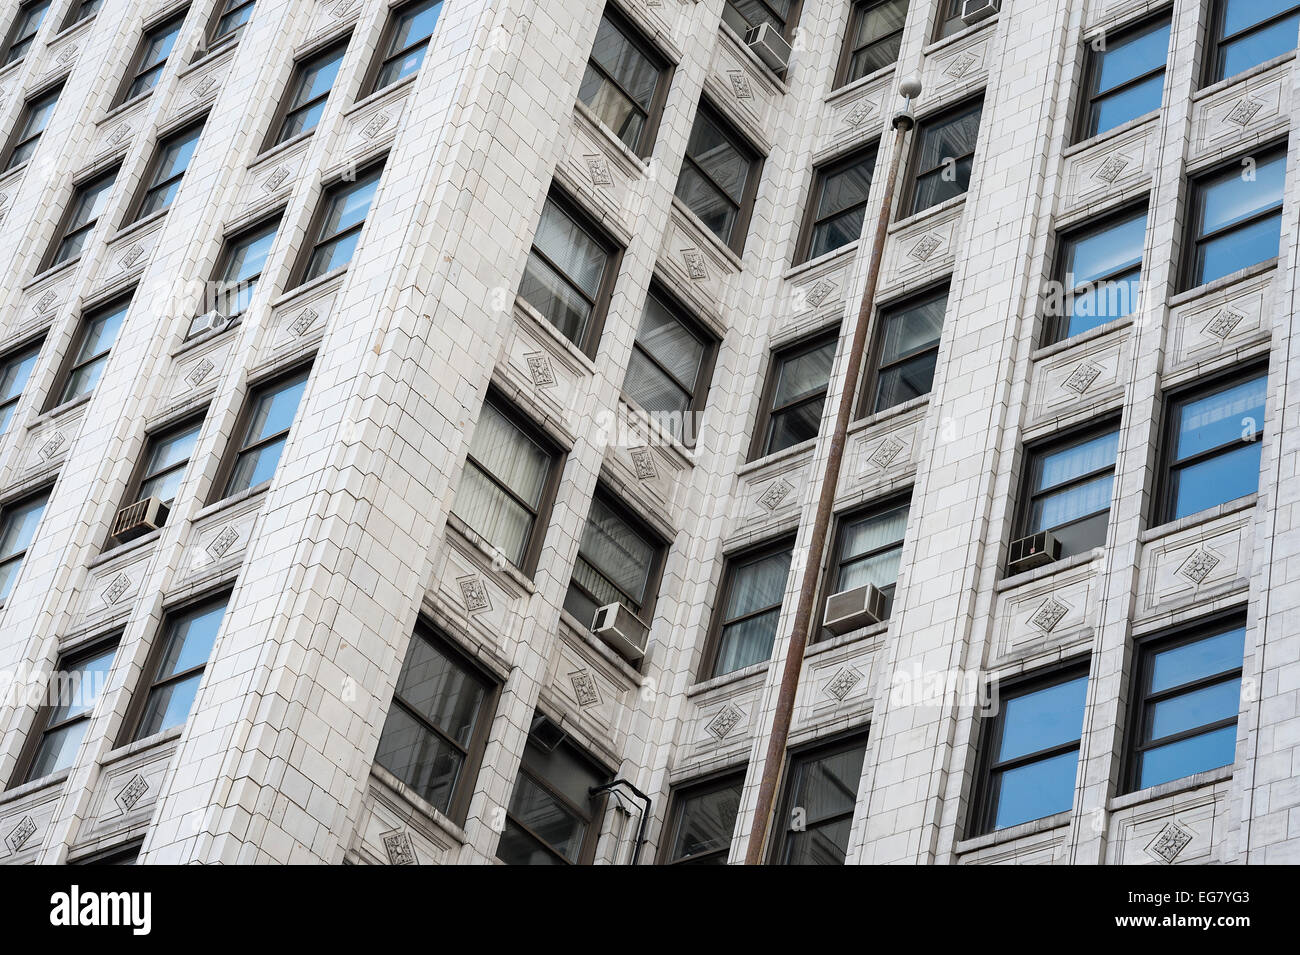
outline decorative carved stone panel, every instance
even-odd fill
[[[887,296],[902,286],[913,287],[951,269],[955,255],[955,247],[959,241],[963,204],[931,216],[927,216],[906,228],[891,232],[886,241],[881,281],[882,297]]]
[[[1202,864],[1218,861],[1216,848],[1226,836],[1230,782],[1220,782],[1116,812],[1110,819],[1110,836],[1107,841],[1107,864],[1141,865]]]
[[[79,841],[88,842],[110,836],[116,832],[146,821],[150,818],[176,746],[175,739],[162,744],[108,763],[99,778],[92,798],[86,826],[79,835]]]
[[[1267,338],[1271,328],[1272,273],[1258,276],[1180,306],[1171,313],[1169,323],[1172,365],[1171,370],[1187,366]]]
[[[1143,583],[1141,602],[1142,610],[1150,612],[1246,588],[1250,571],[1254,510],[1249,508],[1220,518],[1206,524],[1143,544],[1140,562]]]
[[[1255,141],[1285,127],[1292,107],[1291,64],[1284,64],[1242,83],[1234,83],[1210,97],[1193,104],[1192,155],[1197,158],[1210,154],[1218,155],[1235,148],[1240,143]]]
[[[1092,624],[1093,604],[1097,567],[1094,561],[1029,582],[999,595],[995,612],[996,662],[1014,659],[1027,653],[1061,645],[1077,638],[1080,631]]]
[[[1130,374],[1129,357],[1131,347],[1128,329],[1124,328],[1080,347],[1071,348],[1036,363],[1031,371],[1032,423],[1058,417],[1081,408],[1095,406],[1124,392]]]
[[[1150,178],[1151,169],[1155,156],[1155,139],[1157,124],[1148,122],[1117,137],[1107,139],[1066,159],[1062,197],[1060,201],[1061,211],[1072,209],[1084,204],[1097,202],[1109,195],[1116,195],[1133,189]]]

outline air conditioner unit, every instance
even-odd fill
[[[169,507],[156,497],[149,497],[121,509],[114,519],[111,536],[119,541],[124,542],[161,528],[167,519],[169,512]]]
[[[779,31],[771,23],[765,23],[747,30],[745,41],[752,51],[769,67],[776,72],[781,73],[787,69],[792,48]]]
[[[644,623],[619,602],[597,608],[591,630],[631,663],[637,663],[644,657],[647,645],[649,631]]]
[[[1011,544],[1008,572],[1013,575],[1047,565],[1059,560],[1061,556],[1061,543],[1050,531],[1045,531],[1015,541]]]
[[[972,25],[997,14],[1000,10],[1000,0],[964,0],[961,15],[962,21],[968,25]]]
[[[192,338],[206,333],[226,329],[231,323],[231,318],[225,314],[215,309],[192,319],[189,330],[188,337]]]
[[[885,595],[874,585],[868,584],[829,596],[822,626],[837,636],[880,622],[885,617]]]

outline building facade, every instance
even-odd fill
[[[1300,520],[1292,331],[1300,288],[1300,155],[1289,134],[1298,108],[1300,3],[1233,0],[569,0],[9,0],[0,15],[0,674],[0,862],[734,864],[745,857],[849,349],[873,252],[881,272],[827,550],[813,563],[818,597],[765,857],[773,863],[1298,863],[1300,858]],[[900,152],[890,126],[907,75],[922,83]],[[900,185],[884,209],[888,168]]]

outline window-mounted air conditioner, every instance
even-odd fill
[[[636,664],[645,656],[649,632],[644,623],[619,602],[597,608],[591,630],[631,663]]]
[[[1000,10],[1000,0],[964,0],[960,19],[967,25],[972,25],[997,14]]]
[[[226,329],[232,322],[231,317],[219,311],[214,309],[192,319],[189,330],[188,337],[192,338],[206,333]]]
[[[111,536],[120,542],[125,542],[163,527],[169,513],[169,507],[156,497],[149,497],[122,508],[115,517],[112,527]]]
[[[829,596],[822,625],[835,635],[841,635],[879,622],[885,618],[885,596],[875,585],[867,584]]]
[[[1011,544],[1008,572],[1012,575],[1045,566],[1059,560],[1061,555],[1061,543],[1050,531],[1045,531],[1015,541]]]
[[[747,30],[745,41],[751,50],[769,67],[779,74],[787,69],[791,52],[791,46],[777,29],[771,23],[765,23]]]

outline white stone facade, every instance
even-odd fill
[[[188,6],[173,0],[105,0],[96,15],[65,29],[73,0],[54,0],[25,58],[0,69],[0,143],[11,135],[32,95],[67,79],[33,159],[0,175],[0,358],[41,339],[41,351],[0,443],[0,508],[50,488],[50,498],[0,616],[0,670],[21,686],[42,684],[67,650],[120,633],[109,678],[69,769],[15,785],[40,706],[10,692],[0,718],[0,862],[65,863],[138,842],[141,863],[492,863],[535,712],[653,800],[641,862],[662,859],[674,791],[730,769],[746,773],[729,860],[743,860],[815,506],[893,147],[889,124],[903,73],[919,73],[921,119],[980,94],[984,103],[970,192],[915,216],[891,216],[877,301],[952,276],[932,394],[852,424],[836,513],[911,490],[911,511],[890,621],[809,646],[795,707],[791,751],[856,730],[868,735],[847,852],[849,863],[1300,863],[1300,434],[1300,357],[1291,348],[1300,282],[1300,143],[1290,140],[1279,258],[1185,293],[1177,273],[1187,244],[1189,177],[1258,146],[1283,143],[1300,111],[1300,66],[1292,53],[1205,88],[1199,80],[1212,3],[1176,0],[1162,109],[1075,146],[1089,42],[1170,5],[1143,0],[1003,0],[1001,14],[933,41],[948,0],[912,0],[897,66],[833,89],[851,0],[803,0],[789,71],[778,77],[722,23],[723,0],[446,0],[420,72],[374,95],[361,95],[393,5],[384,0],[259,0],[238,43],[198,56],[215,0],[192,0],[173,54],[152,94],[113,106],[143,29]],[[1090,672],[1073,809],[1030,824],[974,835],[981,720],[955,703],[913,706],[890,694],[898,673],[976,672],[1007,680],[1069,658]],[[1236,607],[1248,620],[1235,764],[1151,789],[1124,793],[1136,638]],[[500,683],[463,819],[441,815],[373,762],[408,644],[423,618]],[[1258,495],[1168,524],[1156,516],[1166,391],[1251,361],[1267,363],[1269,388]],[[562,470],[534,571],[527,575],[502,562],[449,514],[475,423],[491,386],[561,450]],[[1023,575],[1005,573],[1025,486],[1025,445],[1109,414],[1123,418],[1106,546]],[[668,544],[644,663],[634,668],[561,610],[597,482],[620,498]],[[1148,196],[1141,314],[1041,347],[1040,284],[1052,274],[1057,231]],[[554,183],[623,250],[598,346],[586,355],[516,297],[540,214]],[[696,447],[658,440],[619,397],[652,278],[674,293],[720,342]],[[606,2],[638,26],[673,69],[651,157],[642,160],[574,100]],[[771,661],[711,680],[700,677],[727,555],[792,536],[795,557]],[[702,96],[765,157],[743,253],[723,246],[673,194]],[[184,727],[121,744],[167,610],[229,587],[230,604]],[[841,335],[818,439],[751,462],[750,448],[774,348],[835,327]],[[214,485],[251,389],[310,358],[312,375],[270,485],[213,503]],[[812,262],[792,266],[816,166],[879,141],[864,238]],[[170,516],[162,530],[115,548],[106,544],[149,433],[199,412],[205,423]],[[216,335],[185,338],[226,236],[282,208],[281,228],[244,321]],[[324,189],[381,156],[384,174],[350,266],[294,288],[292,277]],[[137,290],[100,382],[88,400],[50,406],[84,309],[132,285]],[[315,132],[262,150],[297,58],[348,34],[347,53]],[[201,140],[170,210],[121,228],[160,137],[207,112]],[[70,265],[40,271],[77,182],[120,162],[117,180],[84,253]],[[610,800],[600,820],[596,862],[629,862],[639,809]],[[1208,573],[1178,573],[1200,549],[1216,558]],[[1225,307],[1241,315],[1222,337],[1206,329]]]

